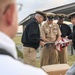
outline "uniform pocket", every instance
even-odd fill
[[[57,32],[57,27],[54,27],[53,30],[53,32],[56,36]]]
[[[45,36],[48,37],[49,37],[50,32],[49,29],[45,29]]]
[[[49,33],[49,29],[45,29],[45,33],[48,34]]]
[[[36,50],[33,48],[29,48],[29,50],[30,52],[34,52]]]

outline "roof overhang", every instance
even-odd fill
[[[54,8],[46,10],[42,11],[44,12],[49,13],[54,13],[58,14],[62,13],[65,14],[69,14],[73,12],[75,12],[75,2],[73,3],[61,6]],[[35,13],[31,14],[24,19],[18,24],[21,25],[26,25],[27,21],[28,23],[29,18],[31,18],[34,14]],[[67,20],[67,19],[66,18],[66,20]]]

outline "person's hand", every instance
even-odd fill
[[[68,36],[66,36],[65,39],[68,39]]]
[[[55,45],[58,45],[59,43],[59,41],[55,41]]]
[[[43,46],[46,44],[44,43],[46,42],[40,41],[40,45]]]
[[[69,41],[69,45],[70,44],[73,44],[72,40],[69,40],[67,35],[65,38],[65,39]]]
[[[73,44],[72,39],[71,41],[70,39],[69,44]]]

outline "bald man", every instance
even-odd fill
[[[22,63],[18,61],[17,60],[17,54],[14,42],[10,39],[12,38],[15,36],[17,29],[18,25],[17,22],[18,24],[17,19],[17,15],[16,4],[15,0],[0,0],[0,75],[48,75],[41,69],[39,69],[31,66],[25,65]]]

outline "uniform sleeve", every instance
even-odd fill
[[[75,75],[75,62],[71,67],[66,73],[65,75]]]
[[[72,39],[73,33],[71,33],[68,37],[68,39]]]
[[[45,33],[44,26],[42,24],[40,29],[41,37],[45,37]]]
[[[40,43],[40,37],[38,35],[39,30],[38,32],[39,28],[37,24],[36,23],[36,22],[33,22],[30,27],[29,30],[28,35],[29,41],[30,41],[34,43]]]
[[[57,35],[60,36],[61,36],[61,32],[59,27],[57,23]]]
[[[68,34],[66,35],[70,35],[72,32],[71,33],[71,29],[67,24],[68,28]]]
[[[25,65],[24,69],[23,70],[25,74],[26,75],[48,75],[43,69],[34,67],[29,65]],[[22,74],[21,73],[21,75],[22,75]],[[23,75],[24,75],[24,74],[23,73]]]
[[[72,39],[73,45],[74,50],[75,48],[75,31],[73,31]]]

